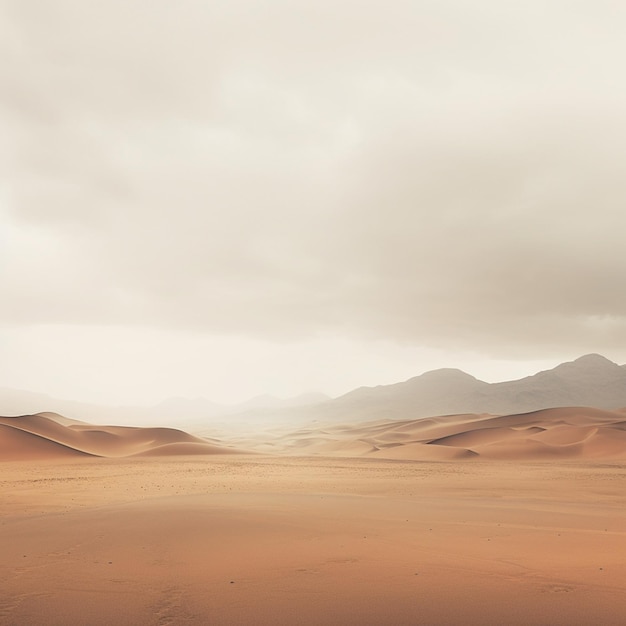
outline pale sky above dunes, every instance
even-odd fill
[[[619,2],[320,1],[112,2],[0,0],[0,277],[0,384],[74,398],[116,403],[157,401],[169,395],[202,395],[224,402],[264,393],[291,395],[315,389],[336,395],[359,385],[398,381],[436,367],[456,366],[489,381],[517,377],[593,351],[626,363],[626,256],[622,247],[626,223],[626,88],[622,67],[626,52],[626,6]]]

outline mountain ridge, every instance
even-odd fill
[[[250,427],[294,422],[351,420],[358,421],[377,419],[409,419],[459,413],[476,413],[505,414],[526,412],[561,406],[590,406],[605,409],[626,408],[626,365],[619,365],[601,355],[593,353],[519,379],[494,383],[485,382],[457,368],[441,368],[392,384],[356,388],[336,398],[329,398],[320,394],[304,394],[283,401],[269,396],[261,396],[235,406],[218,405],[204,398],[169,398],[152,407],[108,407],[55,399],[43,394],[0,389],[0,415],[20,414],[53,411],[75,419],[114,423],[168,424],[196,430],[214,425],[221,427]]]
[[[413,419],[432,416],[467,413],[512,414],[566,406],[587,406],[605,409],[615,409],[626,407],[626,367],[617,364],[598,354],[587,354],[576,359],[516,380],[491,383],[480,380],[461,370],[450,368],[432,370],[402,382],[372,387],[361,387],[330,401],[308,413],[310,418],[332,422],[342,419],[357,421],[381,419]]]

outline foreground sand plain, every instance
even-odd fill
[[[0,463],[0,625],[148,624],[625,624],[626,618],[626,466],[618,461],[507,462],[503,461],[410,462],[365,458],[226,456],[108,458],[76,457]]]

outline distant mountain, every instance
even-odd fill
[[[91,423],[145,426],[177,426],[194,429],[202,428],[212,424],[221,427],[227,427],[231,421],[239,421],[232,416],[248,412],[256,414],[267,410],[278,411],[323,403],[329,401],[330,397],[320,393],[308,393],[288,398],[277,398],[269,395],[257,397],[242,403],[227,405],[218,404],[202,397],[193,398],[177,397],[169,398],[153,406],[107,406],[61,399],[35,392],[5,388],[0,388],[0,416],[14,416],[52,412],[67,416],[71,421],[84,420]]]
[[[112,409],[75,401],[57,399],[45,394],[35,392],[5,388],[0,388],[0,416],[15,416],[29,414],[35,414],[47,412],[55,412],[72,418],[98,421],[103,414]]]
[[[526,411],[561,406],[589,406],[606,409],[612,409],[626,407],[626,369],[598,354],[589,354],[570,362],[564,363],[552,369],[515,381],[492,384],[489,395],[490,406],[496,412]]]
[[[183,420],[187,421],[192,420],[204,419],[224,413],[226,409],[223,405],[213,402],[203,397],[190,398],[182,397],[173,397],[165,400],[154,406],[148,407],[140,407],[123,409],[130,415],[136,415],[136,418],[156,420],[156,423],[165,423],[179,420]]]
[[[294,397],[280,398],[269,395],[258,396],[241,403],[230,405],[219,405],[202,398],[191,399],[181,398],[171,398],[154,407],[135,409],[122,414],[123,409],[118,409],[118,414],[123,417],[126,423],[130,420],[138,421],[143,424],[160,425],[173,425],[195,433],[202,432],[209,435],[226,430],[244,430],[264,426],[273,415],[280,414],[288,418],[291,412],[323,404],[331,400],[329,396],[319,393],[306,393]]]
[[[149,407],[134,406],[130,407],[106,406],[57,398],[44,394],[22,390],[0,388],[0,416],[16,416],[28,414],[38,414],[48,412],[54,412],[75,420],[84,420],[91,423],[115,424],[117,423],[139,425],[148,423],[153,426],[170,423],[176,415],[192,413],[196,417],[199,413],[204,417],[210,414],[209,407],[215,412],[217,406],[207,401],[201,401],[181,399],[167,400],[155,406]]]
[[[331,398],[323,393],[310,392],[287,398],[280,398],[269,395],[263,395],[255,397],[245,402],[231,406],[228,412],[233,413],[240,413],[244,411],[264,409],[289,408],[314,405],[331,400]]]
[[[512,414],[557,407],[586,406],[609,410],[626,407],[626,366],[617,364],[597,354],[590,354],[519,380],[489,384],[457,369],[441,369],[428,372],[400,383],[373,387],[361,387],[335,399],[319,394],[305,394],[294,398],[280,399],[270,396],[261,396],[237,405],[219,405],[202,398],[171,398],[153,407],[106,407],[56,399],[42,394],[0,389],[0,415],[19,415],[53,411],[73,419],[109,424],[162,425],[178,427],[195,432],[205,432],[229,429],[245,430],[307,422],[356,422],[379,419],[409,419],[458,413]]]
[[[440,414],[441,406],[451,407],[452,412],[464,412],[467,405],[474,404],[475,398],[480,398],[491,385],[457,369],[438,369],[400,383],[374,387],[361,387],[338,398],[325,405],[324,409],[331,418],[353,417],[359,419],[402,419],[406,417],[417,417]]]
[[[511,414],[565,406],[587,406],[605,409],[626,408],[626,368],[596,354],[590,354],[573,361],[519,380],[496,383],[487,383],[457,369],[444,369],[434,370],[400,383],[373,387],[362,387],[321,405],[306,408],[291,415],[297,422],[314,420],[334,422],[338,420],[355,422],[378,419],[413,419],[422,417],[460,413],[474,413]]]

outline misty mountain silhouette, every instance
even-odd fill
[[[487,383],[457,369],[441,369],[428,372],[400,383],[389,385],[359,388],[316,408],[319,418],[331,419],[340,418],[353,420],[376,419],[405,419],[457,413],[480,413],[509,414],[562,406],[589,406],[610,409],[626,407],[626,368],[615,363],[598,354],[589,354],[551,369],[518,380],[496,383]]]
[[[279,411],[327,402],[331,398],[321,393],[304,393],[290,398],[278,398],[268,395],[255,397],[245,402],[231,405],[218,404],[202,397],[191,398],[179,397],[168,398],[155,405],[149,406],[108,406],[57,398],[42,393],[4,388],[0,388],[0,416],[11,416],[54,412],[69,418],[88,421],[89,423],[163,426],[182,425],[186,428],[194,429],[205,426],[210,422],[229,423],[231,414],[257,413],[269,410]]]
[[[170,399],[152,407],[106,407],[56,399],[37,393],[0,389],[0,415],[14,415],[47,411],[56,411],[68,417],[104,423],[122,423],[161,424],[189,429],[195,432],[206,426],[216,423],[244,428],[273,424],[301,423],[313,420],[335,422],[339,420],[356,422],[377,419],[409,419],[458,413],[512,414],[565,406],[585,406],[606,409],[626,408],[626,366],[621,366],[597,354],[589,354],[575,360],[518,380],[496,383],[484,382],[460,370],[450,368],[434,370],[398,383],[373,387],[361,387],[335,399],[318,394],[306,394],[285,400],[264,396],[230,407],[216,404],[202,398],[191,399],[179,398]]]

